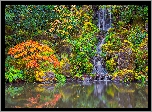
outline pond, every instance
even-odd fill
[[[31,83],[6,85],[5,90],[5,108],[148,108],[148,85],[146,84],[132,83],[128,84],[122,83],[116,83],[108,81],[98,81],[94,82],[82,82],[74,83],[74,82],[62,84],[57,83],[55,84],[43,84]]]

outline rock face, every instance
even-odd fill
[[[48,83],[56,81],[55,80],[55,76],[53,72],[45,72],[45,76],[43,76],[44,83]]]
[[[127,48],[123,50],[118,53],[118,68],[119,70],[126,69],[130,70],[135,68],[134,59],[134,58],[131,48]]]

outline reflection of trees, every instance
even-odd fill
[[[93,95],[97,95],[97,93],[98,91],[98,97],[100,97],[100,102],[99,106],[101,107],[116,108],[132,108],[137,107],[141,108],[142,107],[146,107],[148,106],[148,102],[147,101],[148,97],[146,93],[143,89],[144,88],[139,89],[139,88],[137,89],[135,84],[129,84],[127,85],[119,83],[120,84],[113,83],[109,84],[108,84],[107,88],[104,84],[99,84],[97,85],[101,88],[103,88],[101,93],[101,89],[97,91],[96,89],[94,91],[95,94]],[[142,103],[146,102],[145,103],[145,104]],[[106,87],[103,87],[104,86]]]
[[[41,102],[40,101],[40,95],[38,94],[34,99],[33,97],[28,99],[29,103],[25,104],[26,107],[31,108],[54,108],[54,107],[58,101],[61,97],[61,95],[59,94],[54,94],[53,99],[52,97],[49,101]]]
[[[144,107],[148,108],[148,86],[146,85],[138,84],[137,82],[136,87],[139,88],[135,91],[135,95],[136,94],[134,99],[136,100],[135,107],[136,108],[146,108]],[[141,97],[138,97],[139,96]]]
[[[6,86],[5,91],[5,106],[6,108],[9,107],[10,103],[12,106],[12,107],[18,104],[18,102],[15,102],[16,98],[20,97],[21,94],[23,90],[23,87],[11,86]],[[26,99],[21,99],[24,100]]]
[[[55,89],[52,91],[47,88],[48,87],[52,86],[52,85],[36,84],[31,83],[29,84],[23,84],[22,86],[18,85],[15,85],[14,89],[15,88],[22,88],[22,91],[19,91],[16,96],[12,96],[8,94],[7,93],[7,92],[10,93],[10,89],[8,92],[6,87],[6,91],[5,96],[7,99],[5,101],[6,107],[18,108],[20,107],[24,108],[23,107],[33,108],[46,107],[46,106],[50,107],[54,107],[59,99],[61,98],[61,95],[56,92]],[[57,85],[58,87],[60,86],[58,85]],[[46,89],[45,86],[46,86],[47,86]],[[41,105],[44,104],[46,105]]]
[[[62,96],[62,101],[64,102],[68,102],[70,98],[72,95],[72,93],[73,95],[75,91],[73,89],[74,86],[73,85],[71,86],[66,85],[67,87],[65,89],[61,89],[60,92]]]
[[[95,107],[94,108],[98,105],[99,101],[97,97],[96,99],[92,94],[94,89],[94,86],[93,85],[87,86],[89,85],[72,84],[68,85],[66,85],[65,88],[61,88],[62,94],[61,92],[62,96],[62,100],[59,101],[58,104],[58,106],[62,108],[62,107],[67,108],[91,108]],[[62,105],[59,104],[60,102]]]
[[[97,82],[95,83],[90,85],[76,84],[66,84],[62,86],[57,85],[57,88],[55,84],[55,89],[51,90],[47,89],[50,85],[50,87],[53,85],[35,84],[26,84],[22,86],[15,86],[10,88],[23,88],[21,89],[17,89],[18,91],[17,90],[14,96],[13,95],[11,91],[14,89],[10,89],[6,88],[5,99],[5,103],[6,107],[18,108],[22,107],[35,108],[56,108],[54,107],[63,108],[114,108],[134,108],[139,107],[137,108],[147,107],[148,105],[148,86],[144,85],[136,84],[130,84],[114,83],[108,82],[107,84],[104,82]],[[48,87],[43,87],[46,86]]]
[[[83,86],[80,86],[77,92],[74,96],[77,103],[73,106],[76,108],[96,108],[99,102],[98,98],[93,96],[92,95],[94,90],[94,86],[92,85],[88,86],[87,85]],[[80,97],[77,97],[78,96]]]
[[[78,90],[81,91],[75,95],[79,95],[80,96],[77,100],[77,104],[75,106],[78,108],[95,108],[99,102],[98,99],[93,97],[92,94],[94,89],[93,85],[89,86],[83,86],[82,89]],[[84,94],[81,94],[82,93]]]
[[[108,82],[97,82],[96,84],[95,82],[94,92],[94,96],[97,96],[100,101],[99,105],[98,106],[102,108],[108,107],[106,108],[112,107],[116,107],[117,106],[117,102],[113,101],[113,99],[115,96],[115,92],[116,90],[111,86],[112,84]]]

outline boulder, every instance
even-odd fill
[[[45,76],[42,77],[45,82],[48,81],[50,84],[50,82],[54,82],[55,80],[55,76],[53,72],[49,71],[50,72],[45,72]]]

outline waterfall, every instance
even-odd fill
[[[100,77],[100,78],[105,76],[107,73],[106,69],[103,67],[103,59],[100,55],[102,52],[101,48],[104,43],[105,38],[102,39],[102,40],[98,42],[96,52],[97,50],[96,54],[98,54],[93,58],[94,66],[93,73],[101,76]]]
[[[109,28],[111,28],[112,19],[111,8],[112,7],[108,8],[102,7],[104,8],[101,8],[98,12],[98,25],[97,25],[101,31],[108,31]]]
[[[105,20],[104,16],[105,18],[104,13],[105,11],[103,7],[102,12],[102,21],[103,23],[102,27],[103,25],[103,30],[105,30]]]
[[[93,57],[93,62],[94,66],[93,70],[93,74],[95,74],[99,76],[99,80],[101,80],[103,77],[103,80],[106,80],[107,82],[108,77],[107,75],[108,73],[106,69],[104,67],[104,61],[102,57],[100,56],[102,52],[101,48],[105,41],[105,35],[106,34],[102,34],[102,38],[100,37],[97,39],[99,40],[97,45],[96,52],[97,55]],[[103,32],[107,32],[110,27],[111,29],[111,7],[108,9],[104,7],[102,8],[98,11],[98,25],[97,25],[101,31],[103,33]]]

